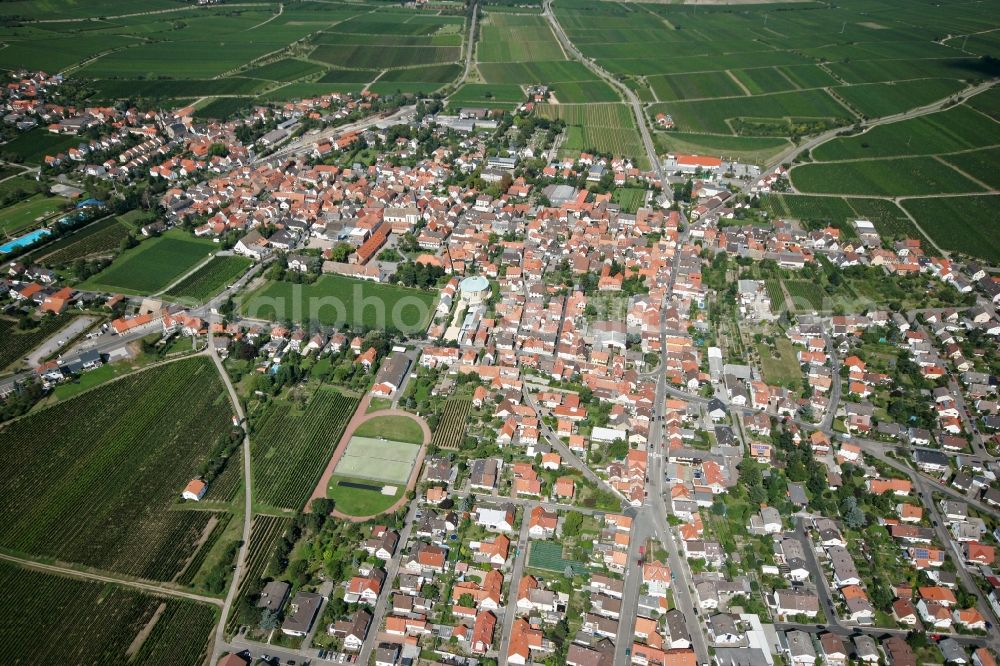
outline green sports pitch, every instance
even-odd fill
[[[335,468],[336,475],[396,484],[404,484],[408,481],[421,446],[414,444],[383,439],[356,436],[351,438],[346,450]]]

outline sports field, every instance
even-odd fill
[[[334,471],[335,475],[345,476],[397,485],[405,485],[409,478],[420,449],[420,445],[377,438],[353,436]]]
[[[4,209],[0,210],[0,231],[4,234],[16,234],[37,224],[58,212],[65,206],[66,200],[60,197],[48,197],[37,195],[31,198]]]
[[[97,290],[150,294],[159,291],[190,270],[206,257],[215,246],[210,240],[198,239],[181,231],[170,231],[162,236],[147,240],[120,257],[108,268],[84,283],[85,288]]]

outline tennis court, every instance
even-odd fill
[[[337,464],[334,473],[337,475],[404,485],[408,480],[421,447],[415,444],[367,437],[352,437],[343,455]]]

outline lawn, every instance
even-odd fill
[[[326,274],[311,285],[301,285],[288,282],[270,282],[244,300],[241,310],[248,317],[278,321],[289,319],[298,322],[318,322],[327,326],[340,326],[346,324],[353,327],[392,329],[407,333],[424,330],[432,314],[436,296],[434,292],[366,281]]]
[[[198,303],[202,303],[214,296],[240,276],[252,265],[252,261],[244,257],[232,256],[216,256],[203,266],[180,282],[175,285],[167,292],[165,296],[178,300],[188,300]]]
[[[212,241],[196,238],[179,230],[172,230],[159,237],[147,239],[121,256],[106,269],[83,284],[83,288],[104,291],[146,294],[156,293],[190,270],[205,258],[216,246]]]
[[[66,200],[60,197],[49,197],[37,195],[33,197],[9,207],[0,210],[0,230],[4,235],[11,234],[17,234],[38,224],[62,210],[66,204]]]
[[[464,106],[484,106],[490,108],[496,108],[513,109],[525,100],[525,95],[520,85],[514,84],[483,84],[469,83],[462,86],[448,98],[449,107],[454,110]]]
[[[411,443],[419,445],[423,443],[423,432],[420,426],[413,418],[399,415],[388,415],[370,419],[361,424],[354,432],[354,436],[377,438]]]
[[[0,512],[9,518],[0,525],[0,546],[30,556],[62,560],[154,580],[170,581],[181,569],[211,520],[211,512],[173,510],[186,483],[197,475],[223,435],[229,432],[232,409],[221,381],[211,361],[204,357],[184,359],[124,377],[11,423],[0,434],[0,445],[5,453],[0,466]]]
[[[378,485],[380,489],[382,484],[374,484],[369,480],[337,475],[331,477],[327,497],[335,501],[335,509],[347,515],[356,516],[371,516],[381,513],[389,508],[402,497],[405,491],[405,484],[397,485],[394,495],[384,495],[378,490],[356,487],[360,485]],[[354,485],[341,485],[342,481]]]
[[[771,385],[789,385],[800,386],[802,378],[802,372],[796,356],[796,351],[789,340],[783,337],[778,337],[775,341],[776,350],[772,350],[764,343],[758,344],[758,351],[761,361],[765,382]]]

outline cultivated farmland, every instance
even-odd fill
[[[116,380],[9,424],[0,434],[3,451],[0,511],[11,518],[0,525],[0,546],[26,554],[77,563],[155,580],[170,580],[194,550],[212,515],[203,511],[171,510],[185,484],[194,477],[229,424],[232,409],[212,362],[201,357],[177,361]]]
[[[72,320],[67,316],[59,317],[44,317],[30,329],[20,329],[17,322],[4,318],[0,318],[0,370],[4,370],[16,362]]]
[[[266,575],[268,565],[277,542],[291,522],[292,518],[264,515],[256,515],[253,519],[247,558],[243,579],[239,584],[236,602],[226,621],[226,631],[231,633],[239,627],[239,617],[237,611],[240,607],[240,600],[250,594],[258,594],[263,586],[262,578]]]
[[[302,508],[316,484],[325,464],[331,457],[347,423],[357,406],[357,400],[330,389],[320,389],[303,410],[296,409],[290,402],[276,400],[264,407],[262,414],[251,416],[252,432],[254,490],[257,501],[271,506],[297,510]]]
[[[799,190],[805,192],[895,196],[934,193],[957,193],[983,191],[981,187],[947,165],[930,157],[913,157],[888,160],[874,160],[847,162],[832,164],[808,164],[795,167],[790,172],[792,183]]]
[[[202,261],[215,246],[210,240],[199,239],[178,230],[172,230],[161,236],[144,241],[118,258],[112,265],[86,282],[87,287],[99,290],[149,294],[161,290]]]
[[[996,213],[1000,204],[1000,194],[964,197],[945,197],[905,200],[901,204],[917,221],[924,230],[943,248],[987,260],[992,263],[1000,262],[1000,220]]]
[[[52,266],[64,265],[81,258],[112,254],[118,250],[122,241],[128,234],[129,228],[117,218],[110,217],[94,223],[77,232],[66,236],[44,247],[34,258],[37,262]]]
[[[299,322],[316,322],[330,326],[347,325],[357,327],[396,329],[405,332],[424,330],[432,313],[435,296],[433,292],[365,281],[331,275],[325,275],[311,285],[300,285],[287,282],[271,282],[246,298],[242,311],[250,317],[276,321],[290,318]]]
[[[466,398],[449,398],[446,402],[441,416],[431,442],[433,446],[444,449],[457,450],[461,447],[464,437],[467,420],[472,408],[472,401]]]
[[[632,113],[629,107],[623,104],[557,105],[546,104],[537,106],[537,112],[543,117],[562,120],[570,126],[563,147],[564,154],[574,155],[582,151],[593,151],[621,156],[629,156],[638,160],[640,164],[645,165],[644,151]]]
[[[189,300],[194,302],[201,303],[218,293],[242,274],[252,265],[252,261],[244,257],[232,256],[216,256],[206,264],[174,286],[166,293],[167,297],[177,300]]]
[[[216,622],[217,612],[210,606],[180,599],[158,597],[125,587],[58,576],[0,561],[0,585],[5,589],[0,604],[4,625],[0,646],[6,654],[16,656],[14,660],[37,664],[92,664],[125,665],[131,663],[152,664],[197,664],[206,659],[211,632]]]

